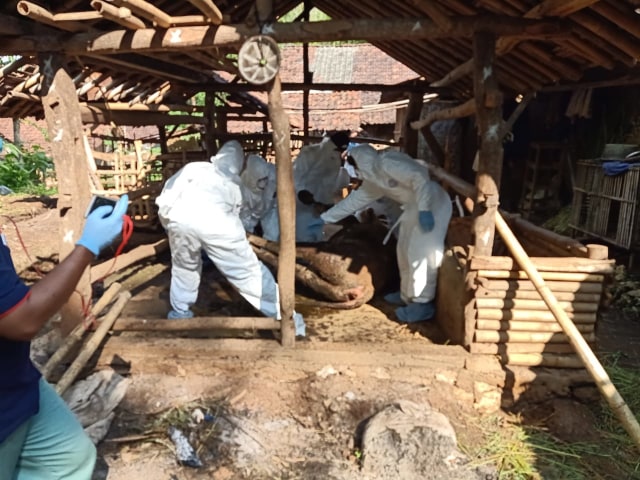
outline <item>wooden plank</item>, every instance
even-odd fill
[[[315,372],[330,361],[333,365],[360,366],[384,366],[401,368],[405,372],[410,368],[442,370],[447,369],[462,369],[471,355],[461,346],[410,343],[386,344],[383,349],[372,351],[371,345],[340,342],[297,342],[295,349],[283,348],[277,341],[257,339],[220,339],[214,338],[198,339],[149,336],[141,333],[136,335],[126,335],[112,336],[105,344],[98,360],[98,366],[112,365],[113,360],[119,358],[131,363],[132,373],[161,371],[163,365],[190,364],[202,366],[201,375],[210,366],[251,362],[256,366],[266,363],[270,365],[282,365]]]
[[[517,353],[574,353],[573,347],[567,343],[472,343],[469,348],[471,354],[497,354],[502,353],[506,354]]]
[[[538,300],[524,299],[508,299],[486,298],[476,298],[476,306],[479,310],[488,309],[494,309],[520,311],[530,311],[534,314],[544,311],[548,311],[548,307],[542,299]],[[587,312],[596,313],[599,307],[599,302],[591,302],[587,303],[583,302],[559,301],[559,305],[567,312]]]
[[[548,281],[545,282],[552,292],[588,293],[595,294],[601,294],[603,290],[602,282]],[[497,291],[518,291],[522,290],[527,291],[536,291],[535,287],[530,280],[496,280],[480,279],[479,283],[488,290]]]
[[[589,282],[602,283],[604,280],[604,275],[584,273],[558,272],[550,271],[545,272],[539,272],[544,280],[574,282]],[[490,270],[486,270],[478,270],[478,277],[497,279],[507,279],[526,280],[528,277],[525,271]]]
[[[474,333],[474,341],[481,343],[559,343],[569,343],[569,339],[564,333],[546,332],[510,331],[488,330],[477,329]],[[596,338],[594,333],[583,333],[583,336],[587,342],[595,342]]]
[[[166,332],[201,331],[222,330],[280,330],[281,323],[273,318],[263,317],[196,317],[188,319],[168,320],[165,318],[151,318],[125,317],[119,319],[117,323],[113,326],[113,331],[143,331]]]
[[[524,321],[547,322],[555,323],[556,320],[551,311],[535,310],[521,310],[523,309],[504,310],[492,308],[477,308],[477,319],[516,321]],[[567,312],[567,314],[574,323],[580,323],[584,324],[588,323],[595,324],[597,317],[596,311],[592,312]]]
[[[521,366],[535,366],[557,368],[567,368],[578,369],[585,368],[581,360],[577,355],[545,353],[512,353],[510,354],[499,355],[503,364]]]
[[[562,328],[558,323],[541,321],[537,322],[531,321],[505,321],[489,319],[477,319],[475,327],[479,330],[516,331],[521,332],[563,332]],[[577,324],[576,327],[582,333],[593,333],[595,327],[593,323],[587,324]]]
[[[530,300],[541,301],[542,298],[537,290],[489,290],[482,286],[478,286],[475,291],[475,295],[476,299],[480,299],[485,298],[490,299],[513,300]],[[559,301],[568,302],[573,302],[597,304],[601,301],[601,293],[586,293],[564,292],[554,291],[554,294]]]
[[[615,260],[595,260],[587,258],[573,257],[560,258],[556,257],[531,257],[532,262],[539,271],[544,272],[563,272],[586,273],[597,273],[608,274],[613,273],[613,268],[615,264]],[[471,270],[505,270],[507,271],[520,270],[520,268],[512,257],[502,256],[487,256],[475,255],[471,258],[470,267]]]

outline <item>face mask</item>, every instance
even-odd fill
[[[268,183],[268,177],[262,177],[264,178],[260,178],[256,183],[256,187],[261,190],[264,190],[266,187]]]

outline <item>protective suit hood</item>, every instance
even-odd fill
[[[239,176],[244,162],[244,153],[241,144],[235,140],[231,140],[222,145],[217,154],[211,157],[210,161],[215,165],[218,171],[228,178],[235,178]]]
[[[380,161],[378,151],[368,144],[363,144],[352,148],[349,153],[352,156],[356,163],[356,168],[363,179],[372,179],[376,177],[376,172],[377,166]]]
[[[270,169],[266,160],[262,157],[258,155],[252,154],[247,157],[247,163],[245,168],[241,175],[242,182],[246,188],[255,193],[263,191],[266,187],[268,183],[270,175]]]

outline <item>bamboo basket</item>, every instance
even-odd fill
[[[503,365],[536,366],[556,368],[581,368],[582,364],[566,336],[533,284],[510,256],[474,256],[469,253],[470,235],[466,237],[459,232],[471,232],[470,218],[453,218],[447,241],[449,246],[438,279],[437,320],[452,343],[462,344],[474,354],[498,356]],[[523,228],[528,222],[520,220],[512,228],[547,284],[578,329],[592,346],[595,341],[595,333],[604,285],[613,271],[614,262],[607,259],[607,247],[582,248],[574,239],[554,235],[552,243],[547,237],[542,238],[535,229]],[[561,245],[565,238],[566,246]]]
[[[598,238],[625,249],[635,249],[640,248],[640,195],[638,191],[640,187],[640,165],[632,166],[624,173],[613,176],[604,175],[601,161],[593,160],[577,161],[577,165],[570,227],[579,234]]]

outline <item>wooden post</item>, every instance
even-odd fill
[[[159,137],[160,147],[161,154],[167,154],[168,152],[167,138],[166,131],[164,125],[157,125]],[[163,179],[166,180],[168,179]]]
[[[281,83],[279,73],[274,78],[267,86],[269,113],[273,131],[273,142],[276,158],[277,189],[278,193],[277,200],[278,204],[280,228],[280,260],[278,264],[277,280],[280,293],[282,345],[286,347],[293,347],[295,343],[295,333],[293,321],[293,314],[295,303],[295,261],[296,255],[295,232],[295,197],[291,157],[291,142],[289,118],[283,108],[281,94]],[[273,0],[256,0],[258,18],[264,21],[272,17]]]
[[[309,101],[310,91],[306,88],[303,92],[303,134],[306,138],[309,134],[310,125],[309,116]],[[309,69],[309,45],[306,41],[303,45],[303,83],[308,84],[313,83],[313,79],[312,74]],[[304,21],[308,22],[310,18],[309,13],[311,6],[309,0],[304,0]]]
[[[216,117],[215,94],[211,91],[207,91],[205,95],[204,124],[204,141],[207,157],[208,158],[214,155],[217,150],[216,147],[214,135],[216,128],[215,115]]]
[[[405,122],[403,126],[404,147],[405,153],[412,157],[417,158],[418,156],[418,133],[415,129],[411,128],[410,123],[416,120],[419,120],[423,104],[423,94],[419,92],[414,92],[410,94],[409,101],[407,108],[407,113],[405,118]]]
[[[503,158],[502,135],[502,96],[499,90],[494,68],[496,35],[477,31],[474,35],[474,88],[479,148],[479,166],[476,177],[477,194],[474,211],[473,233],[475,250],[474,255],[492,255],[495,231],[495,216],[499,203],[499,189]]]
[[[57,209],[60,216],[59,247],[60,260],[64,259],[74,248],[81,235],[84,224],[84,214],[91,195],[80,109],[75,86],[63,63],[63,56],[53,53],[47,53],[40,56],[40,67],[43,74],[43,89],[42,102],[48,130],[51,137],[52,155],[57,175],[59,196]],[[76,290],[79,294],[73,294],[61,310],[62,319],[61,331],[64,336],[84,319],[83,306],[91,301],[91,290],[89,272],[87,268],[79,280]]]

